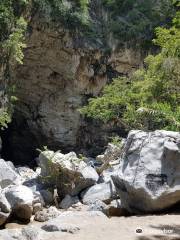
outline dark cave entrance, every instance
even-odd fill
[[[43,134],[41,129],[37,127],[34,129],[32,128],[27,119],[16,111],[16,113],[13,118],[7,129],[1,130],[0,135],[2,139],[2,145],[1,156],[4,160],[13,162],[17,166],[24,166],[26,165],[32,168],[37,166],[36,158],[38,157],[39,153],[38,149],[43,149],[43,146],[47,146],[47,148],[54,151],[61,150],[64,154],[74,150],[78,154],[82,154],[91,157],[95,157],[100,154],[106,149],[107,143],[111,141],[111,137],[118,135],[122,137],[127,137],[127,132],[121,127],[113,125],[104,125],[98,121],[93,121],[89,119],[85,119],[84,124],[80,128],[77,135],[77,141],[75,146],[67,146],[65,142],[55,141],[52,135],[51,139],[49,139]]]
[[[34,135],[32,134],[27,125],[25,121],[17,125],[15,120],[13,120],[9,125],[7,129],[1,130],[1,134],[0,135],[2,140],[2,144],[1,157],[7,161],[10,161],[14,163],[15,166],[19,165],[23,166],[27,165],[32,168],[36,166],[36,161],[35,159],[38,155],[38,150],[37,152],[38,145]]]

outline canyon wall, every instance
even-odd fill
[[[37,147],[48,146],[48,148],[59,149],[66,151],[77,149],[81,152],[85,149],[92,152],[91,148],[101,146],[101,140],[105,139],[109,126],[104,127],[99,123],[95,123],[83,119],[78,110],[82,106],[86,103],[89,97],[98,95],[106,84],[111,81],[113,77],[129,75],[142,64],[142,56],[140,50],[126,47],[116,48],[116,41],[110,38],[109,43],[112,48],[111,54],[107,54],[104,49],[96,44],[90,44],[87,40],[78,39],[76,34],[73,35],[70,31],[61,27],[56,28],[46,25],[35,15],[31,20],[27,29],[29,29],[26,42],[27,46],[24,52],[24,63],[11,69],[12,84],[16,85],[16,95],[18,99],[16,104],[12,123],[9,128],[7,135],[10,134],[6,143],[10,148],[10,157],[18,162],[25,161],[30,161],[34,158]]]

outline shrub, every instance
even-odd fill
[[[157,27],[156,31],[157,39],[153,41],[161,47],[161,52],[154,56],[150,55],[145,59],[146,68],[139,70],[130,78],[120,78],[116,79],[109,85],[105,87],[103,92],[100,97],[90,99],[89,104],[81,109],[80,111],[88,117],[96,118],[106,122],[113,122],[122,126],[128,130],[132,128],[137,128],[147,130],[163,129],[180,131],[180,53],[180,30],[179,26],[180,20],[179,10],[173,21],[173,26],[169,29]]]

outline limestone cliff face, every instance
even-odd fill
[[[16,67],[11,70],[12,82],[16,84],[16,89],[18,100],[16,107],[12,126],[10,128],[11,133],[9,143],[15,151],[13,155],[18,161],[24,158],[23,151],[31,158],[36,148],[45,145],[51,148],[67,150],[84,147],[90,143],[87,136],[83,136],[85,125],[88,130],[88,125],[79,114],[78,109],[85,103],[89,97],[98,95],[101,91],[105,84],[115,76],[129,74],[142,64],[142,58],[140,51],[136,50],[123,48],[123,49],[113,51],[111,55],[106,55],[98,47],[81,44],[76,42],[70,33],[62,28],[54,29],[43,25],[35,17],[31,22],[29,28],[30,32],[27,38],[27,47],[24,53],[25,56],[23,65]],[[91,136],[91,141],[100,130],[89,124],[94,136]]]

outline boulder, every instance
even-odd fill
[[[11,207],[12,213],[18,218],[26,220],[30,220],[33,210],[33,202],[34,198],[33,193],[30,189],[25,186],[21,185],[17,186],[11,186],[5,189],[5,196]]]
[[[8,213],[0,212],[0,226],[6,223],[7,220],[10,214],[11,213]]]
[[[79,194],[83,190],[93,185],[97,182],[99,177],[95,169],[88,165],[82,160],[77,158],[76,154],[73,152],[64,155],[64,154],[57,152],[49,151],[45,151],[40,154],[39,158],[39,162],[41,169],[41,175],[43,180],[47,182],[57,186],[59,196],[61,200],[67,195],[75,196]]]
[[[13,169],[10,164],[5,161],[2,159],[0,159],[0,186],[1,188],[5,188],[10,185],[16,185],[21,184],[21,178]]]
[[[50,191],[46,189],[42,189],[41,191],[40,189],[40,193],[44,201],[45,205],[49,205],[53,203],[54,201],[53,197],[53,193]]]
[[[65,197],[61,202],[59,206],[59,207],[63,209],[67,209],[73,205],[78,203],[79,202],[79,198],[77,196],[73,197],[69,195],[66,195]]]
[[[117,192],[121,200],[122,207],[133,213],[148,213],[163,210],[170,207],[180,201],[180,133],[162,130],[153,132],[145,132],[136,130],[129,133],[125,146],[121,164],[118,173],[112,176],[113,181],[116,187]]]
[[[96,201],[96,200],[100,200],[107,204],[111,202],[113,199],[117,198],[116,193],[116,191],[114,185],[112,181],[108,181],[110,182],[100,183],[102,184],[97,184],[82,192],[81,195],[82,200],[84,204],[88,204],[88,205]]]
[[[3,190],[1,190],[0,197],[0,207],[1,211],[5,213],[9,213],[11,210],[11,206],[7,200],[6,198]]]

